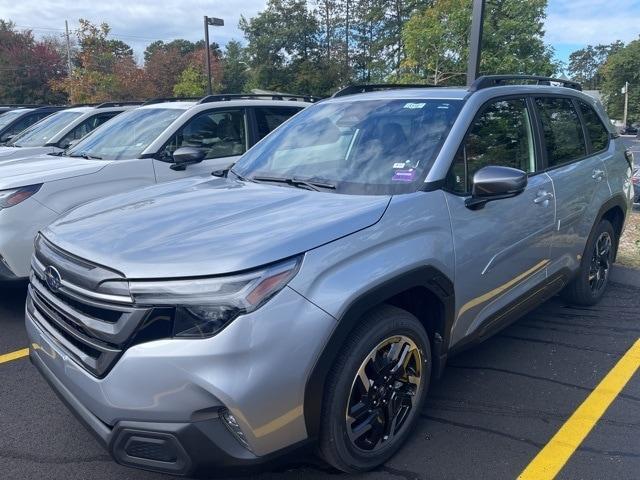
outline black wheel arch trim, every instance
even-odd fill
[[[348,336],[365,313],[401,293],[415,287],[424,287],[442,303],[444,309],[441,324],[434,338],[430,338],[432,345],[433,374],[439,376],[444,367],[455,313],[455,296],[453,282],[437,268],[430,266],[424,266],[409,271],[375,286],[354,300],[337,320],[337,324],[320,356],[314,366],[305,386],[304,405],[304,416],[308,436],[314,440],[319,434],[322,409],[324,386],[332,366]]]
[[[613,208],[618,207],[623,211],[623,217],[627,218],[626,217],[628,212],[628,201],[622,193],[617,193],[603,204],[599,210],[594,223],[592,227],[592,232],[603,218],[605,214]],[[616,248],[615,253],[617,257],[617,251],[619,239],[617,237],[615,249]],[[585,245],[585,251],[582,255],[586,254],[587,245]]]

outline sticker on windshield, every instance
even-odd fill
[[[410,169],[406,170],[399,170],[395,172],[392,178],[392,181],[407,182],[413,182],[417,175],[417,171],[414,169]]]
[[[394,163],[393,166],[394,169],[400,169],[405,168],[405,162],[396,162],[398,163]]]
[[[421,109],[427,104],[425,103],[406,103],[403,108],[408,109]]]

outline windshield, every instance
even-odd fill
[[[85,138],[68,151],[68,156],[82,156],[92,158],[110,160],[138,158],[147,147],[179,116],[184,113],[185,109],[173,108],[144,108],[130,111],[119,115]]]
[[[0,116],[0,129],[5,127],[15,120],[28,111],[24,109],[20,109],[11,111],[5,113]]]
[[[30,147],[43,146],[54,136],[74,120],[82,115],[82,112],[61,111],[49,116],[25,130],[15,137],[9,146]]]
[[[322,103],[310,107],[285,124],[247,153],[233,168],[233,173],[250,180],[276,183],[274,179],[289,179],[288,184],[298,184],[302,181],[312,181],[319,186],[341,193],[358,194],[394,194],[415,191],[428,172],[461,107],[461,100],[394,100],[359,100]]]

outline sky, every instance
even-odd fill
[[[231,39],[243,40],[238,25],[241,14],[249,18],[264,8],[267,0],[110,0],[106,1],[74,0],[0,0],[0,18],[13,20],[20,29],[32,29],[37,36],[62,34],[64,30],[64,21],[68,19],[70,30],[77,28],[77,18],[85,18],[95,23],[106,22],[112,27],[112,37],[122,40],[132,46],[139,60],[147,44],[157,39],[168,41],[177,38],[184,38],[194,41],[203,37],[203,16],[208,15],[224,19],[225,27],[212,27],[210,31],[212,40],[224,46]],[[558,59],[567,62],[570,53],[589,44],[610,43],[619,39],[626,42],[638,38],[640,31],[640,0],[548,0],[545,41],[554,47]]]

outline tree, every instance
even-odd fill
[[[594,46],[590,45],[582,49],[572,52],[569,57],[568,73],[571,75],[572,79],[582,84],[584,88],[592,90],[598,90],[602,81],[602,74],[601,70],[610,55],[616,53],[625,46],[620,40],[608,45],[599,44]]]
[[[146,80],[144,71],[138,67],[133,57],[133,50],[124,42],[108,38],[110,27],[105,23],[97,25],[80,18],[80,25],[76,33],[79,49],[76,59],[76,64],[71,76],[52,81],[53,88],[67,94],[72,103],[82,103],[101,102],[111,100],[134,100],[146,98],[151,91]]]
[[[434,83],[463,83],[468,55],[468,38],[471,25],[471,2],[467,0],[434,0],[432,4],[412,17],[407,23],[403,32],[407,58],[404,65],[410,73],[405,75],[406,80]],[[487,0],[483,39],[483,48],[480,69],[483,74],[498,74],[502,73],[550,75],[557,71],[559,65],[553,61],[553,49],[543,42],[543,23],[547,0],[531,0],[524,2],[517,0]]]
[[[204,96],[207,88],[206,77],[201,70],[191,64],[180,74],[178,81],[173,88],[173,95],[180,97],[191,97]]]
[[[602,68],[603,81],[602,88],[609,115],[613,118],[623,119],[624,96],[622,92],[625,82],[629,82],[629,100],[628,123],[640,122],[640,40],[635,40],[625,46],[609,56]]]
[[[320,46],[318,41],[319,27],[316,17],[308,10],[306,0],[269,0],[266,9],[250,20],[241,17],[240,27],[248,41],[247,53],[251,70],[249,86],[282,91],[290,90],[307,91],[315,91],[316,85],[322,74],[322,70],[317,70],[315,75],[309,76],[309,72],[319,65]]]
[[[57,46],[52,39],[35,40],[32,33],[27,30],[21,32],[17,31],[14,24],[0,19],[0,103],[63,103],[67,100],[64,93],[53,91],[49,83],[61,78],[66,74],[66,62],[57,50]]]
[[[221,93],[240,93],[244,92],[248,79],[248,69],[249,67],[245,53],[241,43],[237,41],[233,40],[227,43],[222,60],[223,78],[221,84]]]

